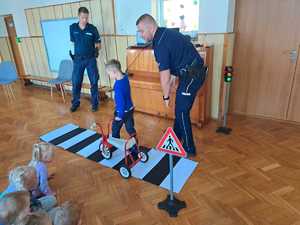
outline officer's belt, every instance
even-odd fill
[[[75,54],[75,59],[83,60],[88,59],[89,59],[96,57],[92,55],[88,56],[76,56]]]
[[[194,77],[197,76],[202,76],[206,74],[207,68],[206,66],[198,64],[199,65],[187,65],[184,69],[183,67],[180,71],[180,74],[181,76],[186,75]]]

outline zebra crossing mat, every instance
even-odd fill
[[[125,161],[124,149],[120,149],[114,148],[112,158],[109,160],[104,159],[100,151],[99,146],[101,142],[101,135],[91,130],[80,127],[74,124],[67,124],[63,126],[47,133],[40,137],[41,141],[46,142],[61,148],[67,151],[93,161],[107,167],[118,170]],[[169,190],[170,187],[169,162],[168,154],[156,150],[153,148],[148,150],[149,160],[145,163],[138,162],[131,170],[132,177],[154,184]],[[174,155],[173,160],[174,192],[179,193],[188,179],[196,168],[198,163],[188,159],[175,156]]]

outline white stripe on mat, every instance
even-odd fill
[[[125,156],[124,150],[117,149],[117,150],[112,153],[112,158],[108,160],[106,159],[101,160],[99,163],[104,166],[110,167],[111,168],[118,164]]]
[[[40,139],[43,141],[48,142],[52,140],[69,132],[77,128],[78,128],[78,126],[73,124],[68,124],[64,126],[56,129],[46,134],[41,136]]]
[[[142,179],[153,169],[165,155],[165,153],[160,152],[152,148],[148,153],[149,157],[149,160],[145,163],[140,162],[135,165],[131,170],[132,176],[138,178],[138,179]]]
[[[82,156],[86,158],[91,155],[99,149],[100,142],[102,141],[102,138],[99,139],[87,146],[82,149],[75,154],[77,154]]]
[[[191,160],[183,158],[181,158],[177,163],[173,169],[173,188],[175,193],[179,193],[182,188],[197,166],[198,163],[195,162]],[[170,190],[170,174],[168,174],[168,175],[160,185],[160,187]]]

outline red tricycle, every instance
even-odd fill
[[[119,167],[119,172],[122,177],[127,179],[131,177],[131,168],[135,166],[139,162],[146,163],[149,158],[147,150],[141,150],[138,144],[138,140],[137,140],[136,136],[131,136],[126,140],[112,137],[110,134],[112,124],[112,120],[108,125],[107,133],[104,133],[102,126],[98,123],[94,123],[90,128],[97,131],[102,134],[102,140],[99,147],[102,155],[107,160],[111,159],[112,155],[112,148],[115,147],[118,149],[124,149],[125,158],[125,162]]]
[[[107,129],[107,133],[104,133],[104,129],[102,128],[101,124],[97,123],[93,123],[90,128],[101,134],[102,138],[102,140],[100,143],[100,144],[99,148],[101,152],[101,154],[105,159],[109,160],[112,156],[112,147],[113,147],[108,141],[109,137],[109,133],[111,129],[111,127],[112,121],[109,122]]]

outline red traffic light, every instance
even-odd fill
[[[233,67],[231,66],[225,66],[225,67],[224,71],[225,69],[225,73],[233,73]]]

